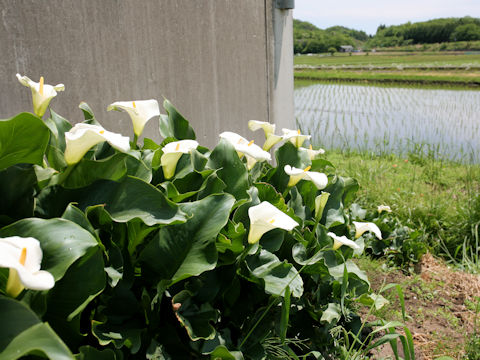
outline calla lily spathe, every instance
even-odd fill
[[[129,138],[106,130],[101,126],[82,123],[77,124],[69,131],[65,133],[66,148],[65,150],[64,157],[68,165],[74,164],[80,161],[88,150],[95,145],[104,141],[106,141],[114,148],[122,152],[128,152],[130,148],[129,142]]]
[[[248,209],[248,213],[250,221],[250,228],[248,238],[249,244],[253,244],[259,241],[263,234],[273,229],[278,228],[290,231],[295,227],[299,225],[297,222],[274,206],[268,202],[264,201],[259,204],[260,205],[253,206]]]
[[[343,245],[350,247],[355,250],[360,248],[360,246],[358,245],[353,241],[349,239],[345,236],[340,237],[335,234],[331,232],[327,233],[327,235],[334,239],[334,241],[333,250],[337,250],[339,248]]]
[[[249,170],[253,167],[256,162],[260,161],[267,161],[271,160],[271,154],[265,151],[257,145],[252,142],[254,141],[249,141],[240,135],[232,132],[224,132],[220,134],[220,137],[226,140],[232,144],[237,152],[240,158],[245,155],[247,159],[247,167]]]
[[[198,142],[194,140],[179,140],[181,141],[172,142],[168,143],[165,147],[162,148],[163,154],[161,158],[161,165],[163,169],[165,179],[169,179],[174,176],[177,164],[182,155],[190,152],[198,147]]]
[[[378,213],[382,213],[384,211],[390,213],[392,212],[391,208],[387,205],[379,205],[377,208]]]
[[[160,113],[158,101],[154,99],[149,100],[127,101],[123,101],[115,102],[111,104],[107,107],[107,111],[115,110],[120,111],[126,111],[132,119],[134,133],[137,137],[141,135],[144,129],[145,124],[152,118],[155,116],[160,116]]]
[[[362,234],[368,231],[370,231],[374,233],[377,238],[381,240],[382,238],[381,230],[379,229],[377,225],[371,222],[357,222],[353,221],[356,231],[355,238],[359,238]]]
[[[311,136],[309,135],[305,135],[301,134],[300,130],[292,130],[283,128],[282,130],[283,134],[282,138],[284,139],[282,140],[288,140],[298,148],[299,148],[303,145],[304,141],[311,138]]]
[[[42,117],[45,113],[48,106],[52,98],[56,96],[58,91],[64,91],[65,88],[63,84],[58,84],[54,86],[50,85],[44,83],[43,77],[41,77],[39,83],[35,82],[26,76],[22,76],[17,73],[16,76],[20,83],[25,86],[30,88],[32,93],[32,100],[33,104],[34,112],[37,116]]]
[[[275,125],[268,122],[261,121],[255,120],[251,120],[247,123],[250,130],[255,131],[260,129],[264,130],[266,140],[263,146],[263,150],[268,151],[277,143],[284,139],[282,137],[274,134],[275,130]]]
[[[15,298],[21,293],[24,288],[36,290],[47,290],[52,288],[55,283],[54,277],[47,271],[40,270],[43,254],[38,240],[31,237],[25,238],[14,236],[0,239],[0,267],[10,269],[9,277],[7,283],[6,290],[7,294]]]
[[[317,150],[313,149],[311,145],[310,144],[309,148],[300,148],[303,149],[307,152],[310,159],[310,160],[314,160],[317,156],[325,153],[325,150],[320,148],[320,149]]]
[[[324,209],[329,198],[330,194],[331,193],[325,192],[323,192],[315,198],[315,203],[314,201],[315,207],[315,218],[319,220],[322,217]]]
[[[289,182],[287,186],[292,187],[296,185],[300,180],[304,179],[312,181],[319,190],[323,189],[327,186],[328,182],[328,178],[325,174],[317,172],[309,171],[310,167],[308,167],[304,170],[293,167],[289,165],[285,165],[284,170],[286,174],[290,176]]]

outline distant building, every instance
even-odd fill
[[[354,50],[353,46],[349,45],[342,45],[344,46],[340,46],[340,52],[352,52]]]

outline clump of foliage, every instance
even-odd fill
[[[117,359],[132,358],[163,359],[260,359],[281,357],[331,359],[367,351],[400,335],[393,333],[397,323],[382,326],[389,331],[388,337],[365,343],[362,323],[355,311],[359,303],[381,308],[384,298],[371,292],[366,274],[351,259],[363,251],[362,233],[349,241],[354,227],[348,210],[359,187],[354,179],[323,173],[332,166],[328,161],[314,158],[318,152],[300,147],[307,136],[286,129],[283,136],[275,135],[271,124],[254,124],[265,128],[267,149],[277,142],[276,167],[268,162],[269,154],[237,134],[225,133],[212,151],[199,145],[189,123],[167,99],[163,104],[166,114],[160,114],[156,100],[113,103],[108,109],[128,111],[134,124],[134,141],[103,129],[88,104],[80,103],[86,121],[75,126],[51,109],[48,117],[43,116],[51,99],[57,94],[51,86],[19,77],[23,84],[32,88],[36,114],[22,113],[0,122],[0,245],[3,252],[0,257],[0,359],[15,359],[28,355],[58,359]],[[159,144],[146,137],[140,146],[136,141],[149,118],[159,118],[159,131],[164,140]],[[27,243],[38,243],[42,251],[34,250]]]

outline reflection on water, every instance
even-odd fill
[[[337,148],[355,150],[372,150],[379,153],[394,152],[401,155],[411,151],[420,144],[425,144],[424,149],[434,151],[437,156],[468,162],[480,162],[480,91],[419,89],[411,88],[393,88],[332,84],[316,84],[311,86],[296,88],[295,93],[295,115],[302,132],[311,134],[313,144],[328,148]]]

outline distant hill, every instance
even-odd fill
[[[374,37],[367,35],[364,31],[360,31],[341,26],[335,26],[325,29],[321,29],[308,22],[294,19],[294,53],[316,53],[327,52],[334,48],[338,51],[342,45],[351,45],[358,49],[400,46],[416,44],[425,44],[480,40],[480,18],[466,17],[459,18],[444,18],[414,23],[409,22],[405,24],[392,26],[380,25]]]

